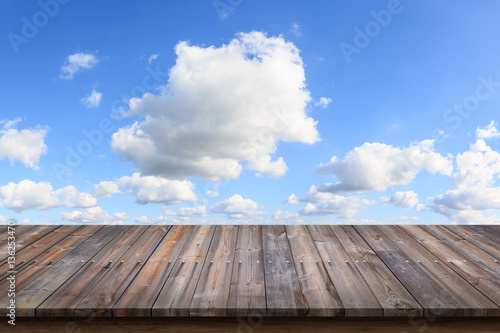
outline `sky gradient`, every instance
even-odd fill
[[[0,224],[13,217],[20,223],[47,224],[88,223],[145,224],[208,223],[353,224],[370,223],[401,224],[500,223],[500,20],[500,3],[496,1],[272,1],[225,0],[207,1],[94,1],[43,0],[27,2],[1,1],[0,76]]]

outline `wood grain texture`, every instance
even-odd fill
[[[39,226],[33,226],[23,225],[21,226],[16,226],[15,230],[15,235],[16,239],[15,242],[15,246],[16,252],[20,252],[24,247],[28,246],[51,232],[60,227],[58,226],[49,225]],[[0,261],[5,260],[9,256],[7,251],[0,251]],[[7,237],[2,247],[5,248],[7,243]]]
[[[215,231],[215,226],[209,226],[203,225],[193,227],[194,231],[184,247],[160,293],[152,309],[152,316],[189,316],[191,302],[193,298],[206,256]]]
[[[195,229],[193,226],[173,226],[163,239],[149,259],[144,264],[132,282],[123,292],[121,296],[114,306],[112,312],[113,316],[126,317],[151,317],[152,313],[152,308],[174,265],[187,240],[190,239]]]
[[[126,229],[121,226],[105,226],[94,234],[68,254],[66,260],[61,260],[55,264],[17,293],[16,297],[17,309],[17,314],[19,317],[26,316],[35,316],[36,309],[41,304],[69,278],[83,267],[87,267],[91,264],[90,259],[97,253],[110,241],[124,230]],[[0,314],[4,315],[6,310],[4,305],[0,310]]]
[[[464,226],[458,225],[454,225],[452,226],[443,226],[443,227],[459,236],[473,244],[493,256],[500,262],[500,247],[497,243],[477,232]]]
[[[136,228],[132,226],[126,226],[122,232],[111,240],[97,253],[90,259],[92,261],[76,272],[55,291],[41,304],[36,308],[37,315],[42,316],[58,317],[67,316],[74,316],[74,309],[78,304],[86,295],[112,267],[118,265],[117,261],[135,242],[146,230],[148,226],[141,226]]]
[[[500,303],[500,281],[490,273],[484,270],[476,264],[435,237],[430,233],[420,226],[400,226],[405,231],[431,252],[440,262],[443,268],[449,267],[464,279],[494,302],[498,306],[492,306],[481,298],[470,293],[468,299],[484,306],[486,310],[496,312]],[[449,288],[459,286],[456,284]],[[464,291],[461,289],[462,296]],[[394,228],[395,231],[399,230]]]
[[[54,244],[44,252],[35,257],[18,271],[16,278],[16,290],[22,290],[39,276],[52,267],[69,253],[103,227],[101,226],[83,226],[72,233],[62,240]],[[8,290],[7,286],[9,281],[4,278],[0,283],[0,290]],[[0,305],[7,301],[6,300],[8,295],[5,293],[0,294]]]
[[[462,255],[464,259],[462,260],[471,260],[483,269],[493,275],[498,279],[500,279],[500,265],[494,261],[498,258],[492,255],[452,232],[441,226],[423,226],[423,228],[435,237],[435,240],[445,244]]]
[[[500,229],[494,226],[382,226],[269,225],[213,226],[208,225],[146,226],[26,226],[19,226],[24,246],[17,254],[18,270],[16,277],[16,301],[18,322],[29,317],[61,316],[90,323],[108,317],[136,317],[149,317],[153,323],[163,317],[219,318],[230,317],[240,321],[239,331],[256,329],[255,323],[287,316],[290,322],[300,317],[328,318],[353,317],[360,318],[405,317],[411,331],[423,315],[428,324],[436,318],[481,317],[500,317],[498,259],[500,249],[493,237]],[[4,292],[0,297],[0,315],[6,315],[9,299]],[[0,272],[0,289],[11,287],[5,272]]]
[[[321,254],[322,260],[326,267],[329,275],[333,282],[340,296],[342,303],[345,308],[345,316],[383,316],[383,309],[363,277],[357,267],[360,264],[352,261],[339,241],[332,229],[316,226],[309,226],[312,235],[317,247]]]
[[[372,249],[352,226],[331,226],[331,228],[349,256],[348,260],[355,263],[363,263],[356,266],[366,282],[384,310],[384,316],[391,317],[414,317],[423,316],[423,309],[398,279],[375,253]]]
[[[206,258],[203,267],[190,308],[190,317],[200,316],[205,317],[227,317],[228,311],[227,312],[232,269],[234,264],[234,258],[238,228],[237,226],[217,226],[210,247],[209,252]]]
[[[467,225],[467,228],[471,229],[489,238],[495,242],[500,245],[500,228],[494,226],[486,225]]]
[[[170,228],[169,226],[150,226],[135,242],[117,261],[86,296],[81,300],[75,308],[75,316],[84,317],[107,317],[112,316],[112,309],[115,304],[137,274],[147,263],[152,262],[155,258],[150,258],[151,254],[165,236]]]
[[[329,264],[324,264],[323,258],[318,251],[316,244],[306,226],[300,226],[294,225],[285,227],[299,281],[306,306],[307,315],[313,317],[330,317],[347,315],[347,311],[344,312],[344,308],[347,304],[342,305],[343,301],[339,296],[335,283],[331,281],[332,276],[327,272],[331,265]],[[333,280],[338,281],[339,277],[335,276]]]
[[[433,279],[428,275],[418,262],[413,260],[403,251],[387,236],[375,226],[355,226],[355,228],[365,240],[374,250],[377,254],[398,278],[417,301],[421,304],[424,309],[424,316],[430,317],[434,316],[443,317],[459,317],[464,315],[463,308]]]
[[[271,317],[280,316],[305,316],[307,313],[305,304],[298,279],[284,226],[265,225],[262,227],[263,239],[264,262],[266,291],[267,316]]]
[[[249,226],[243,225],[239,227],[233,267],[228,305],[228,315],[232,317],[241,316],[252,316],[261,317],[266,315],[266,301],[264,271],[264,262],[262,244],[262,227],[257,225]]]
[[[439,257],[424,247],[416,240],[399,227],[388,228],[384,225],[379,228],[389,237],[395,240],[395,242],[414,262],[420,260],[420,267],[456,301],[464,310],[464,316],[486,316],[498,314],[498,307],[452,269],[444,263],[439,260]]]

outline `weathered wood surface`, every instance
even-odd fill
[[[87,226],[17,226],[16,231],[20,245],[16,257],[16,310],[19,317],[158,317],[247,317],[258,323],[264,317],[410,317],[410,322],[415,317],[500,317],[500,242],[500,226],[395,226],[255,225],[229,226],[189,225],[167,226]],[[5,251],[0,259],[0,286],[4,291],[0,296],[0,315],[6,316],[10,283]]]

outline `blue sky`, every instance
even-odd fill
[[[496,1],[329,1],[91,1],[43,0],[30,2],[2,1],[0,27],[1,90],[0,108],[0,223],[14,217],[19,223],[140,223],[500,223],[500,134],[498,130],[500,103],[500,4]]]

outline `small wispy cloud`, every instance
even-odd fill
[[[159,54],[151,54],[148,59],[148,63],[150,64],[160,56]]]
[[[91,54],[87,53],[74,53],[76,54],[69,55],[66,59],[64,64],[61,68],[59,77],[62,79],[73,79],[74,75],[84,69],[89,69],[95,66],[99,61],[97,57]]]
[[[291,26],[291,30],[290,31],[298,37],[302,35],[302,26],[297,23],[293,23]]]
[[[325,108],[333,101],[329,98],[325,97],[321,97],[320,100],[315,103],[314,106],[319,106]]]
[[[85,107],[89,108],[97,108],[99,105],[102,98],[102,93],[99,92],[94,89],[93,89],[92,93],[88,96],[81,99],[81,103],[85,105]]]

